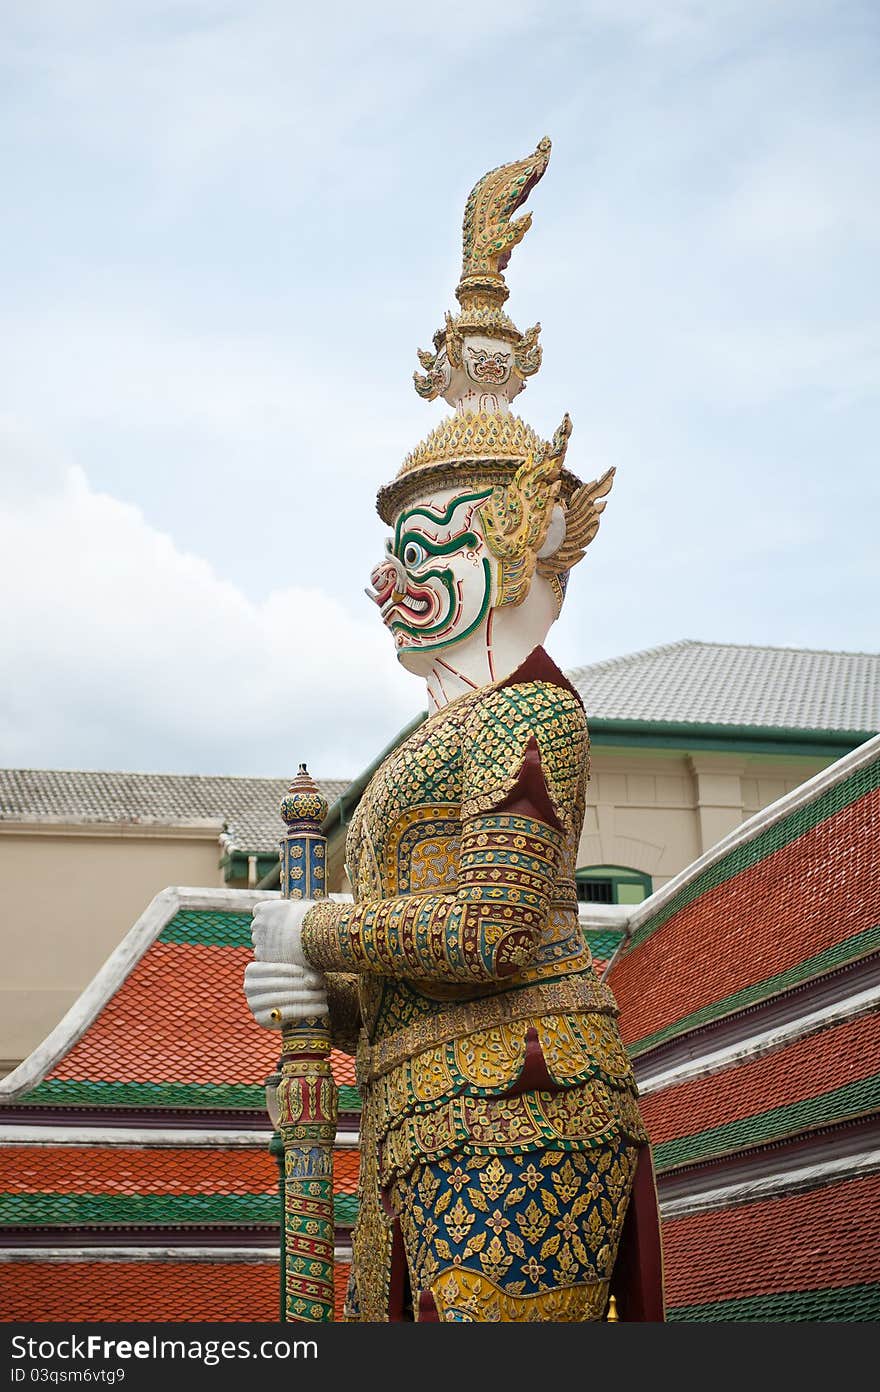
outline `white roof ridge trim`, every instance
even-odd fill
[[[258,1147],[265,1149],[273,1133],[268,1120],[264,1129],[220,1130],[200,1130],[190,1127],[175,1127],[152,1128],[42,1124],[26,1122],[0,1125],[0,1145],[95,1146],[147,1149],[174,1149]],[[339,1130],[333,1144],[333,1149],[351,1149],[359,1146],[359,1132]]]
[[[213,1265],[233,1262],[278,1264],[280,1259],[280,1247],[209,1246],[108,1246],[52,1247],[0,1247],[0,1263],[11,1264],[34,1263],[80,1263],[129,1261],[134,1262],[205,1262]],[[334,1249],[334,1260],[338,1262],[350,1262],[352,1258],[351,1245],[336,1245]]]
[[[674,1199],[660,1200],[659,1206],[662,1218],[667,1221],[715,1210],[728,1208],[784,1195],[805,1192],[876,1173],[880,1166],[880,1148],[855,1154],[807,1164],[795,1169],[729,1183],[710,1190],[700,1191]]]
[[[695,1056],[678,1065],[641,1076],[636,1062],[636,1073],[640,1096],[677,1087],[692,1080],[709,1076],[749,1063],[811,1036],[839,1026],[880,1009],[880,986],[874,986],[842,1000],[809,1012],[782,1025],[763,1030],[749,1037],[705,1054]]]

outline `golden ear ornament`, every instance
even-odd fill
[[[531,453],[520,466],[509,483],[496,487],[481,509],[487,544],[501,562],[501,576],[498,605],[521,603],[527,594],[537,561],[537,556],[547,536],[553,510],[560,493],[562,468],[572,427],[570,419],[566,414],[547,452]]]
[[[584,557],[586,550],[598,531],[601,515],[606,505],[606,498],[612,487],[615,471],[613,466],[599,478],[576,489],[569,501],[565,512],[566,528],[565,538],[557,551],[550,556],[537,561],[537,573],[547,576],[557,576],[567,572]]]

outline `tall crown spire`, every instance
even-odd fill
[[[455,293],[463,307],[474,295],[484,295],[503,303],[509,294],[501,273],[508,265],[513,247],[521,241],[531,225],[531,212],[511,223],[512,216],[525,202],[547,168],[551,146],[550,139],[544,136],[531,156],[488,172],[475,185],[468,198],[463,219],[463,248],[462,279]]]
[[[425,374],[414,374],[416,391],[428,401],[441,396],[455,409],[407,456],[395,477],[378,491],[377,511],[390,526],[403,507],[428,491],[472,486],[492,493],[481,509],[488,545],[504,566],[499,604],[519,604],[526,595],[535,572],[550,581],[560,607],[569,570],[582,559],[596,532],[614,476],[613,468],[586,485],[564,466],[572,425],[567,413],[551,441],[544,440],[510,409],[510,403],[540,366],[539,324],[522,334],[502,309],[509,293],[503,274],[513,250],[531,226],[531,213],[514,218],[546,171],[552,143],[545,136],[531,155],[488,172],[475,184],[467,200],[463,222],[462,271],[456,294],[462,310],[434,335],[434,352],[418,352]],[[552,519],[556,528],[553,547],[547,547]]]
[[[512,249],[521,241],[531,224],[531,213],[512,219],[546,171],[552,143],[545,136],[531,155],[488,172],[476,183],[468,198],[464,212],[462,275],[455,293],[462,310],[456,317],[447,313],[445,325],[433,335],[434,352],[418,351],[424,374],[414,373],[415,390],[428,401],[442,396],[461,413],[507,411],[511,400],[524,388],[526,379],[540,368],[539,323],[522,334],[501,308],[510,294],[502,273],[509,262]]]

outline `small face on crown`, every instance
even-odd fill
[[[436,490],[402,511],[396,518],[394,536],[386,542],[386,558],[372,571],[370,595],[379,606],[383,621],[393,636],[399,659],[404,666],[419,667],[419,656],[461,642],[487,621],[498,581],[498,563],[488,547],[480,507],[493,490],[470,488]]]
[[[462,363],[468,377],[478,386],[501,386],[509,382],[514,362],[514,351],[510,344],[480,337],[466,337],[463,343],[462,352]],[[506,393],[506,400],[515,393]]]

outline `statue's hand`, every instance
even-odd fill
[[[245,969],[244,988],[249,1007],[257,1022],[265,1028],[280,1029],[286,1024],[294,1024],[303,1019],[326,1014],[328,1007],[323,974],[314,970],[307,962],[301,948],[302,921],[313,900],[282,900],[258,905],[253,914],[252,936],[255,960]]]
[[[309,899],[293,900],[281,899],[259,903],[253,911],[251,933],[256,961],[291,964],[310,971],[314,971],[303,954],[301,945],[302,923],[307,913],[314,905],[315,901]]]

